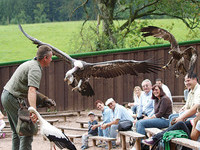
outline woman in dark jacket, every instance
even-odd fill
[[[150,117],[146,117],[143,119],[136,122],[136,131],[141,134],[144,134],[145,136],[145,128],[161,128],[159,129],[165,128],[169,126],[169,122],[168,118],[169,116],[172,112],[172,105],[171,101],[166,95],[163,91],[162,87],[156,84],[155,84],[152,89],[152,98],[154,101],[154,114]]]

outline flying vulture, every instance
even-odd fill
[[[141,29],[142,32],[146,32],[142,34],[144,37],[153,36],[159,38],[161,38],[170,42],[171,46],[171,50],[169,52],[172,56],[169,61],[165,66],[163,66],[164,69],[168,68],[173,61],[175,64],[175,73],[176,77],[179,77],[180,74],[186,75],[188,72],[188,76],[190,77],[194,70],[195,64],[196,64],[197,56],[198,56],[197,51],[194,47],[190,46],[190,47],[183,50],[180,50],[179,46],[175,38],[172,34],[165,30],[164,29],[153,26],[149,26]],[[189,62],[189,66],[187,70],[186,68],[186,61],[184,60],[188,60]]]
[[[50,142],[52,142],[61,149],[68,148],[66,149],[72,150],[76,150],[76,147],[74,145],[65,134],[61,132],[62,131],[58,129],[54,126],[53,126],[45,120],[42,117],[36,110],[35,108],[31,107],[28,108],[28,109],[30,113],[33,113],[37,115],[40,125],[40,133],[44,136],[48,138]]]
[[[73,87],[72,91],[73,90],[77,89],[83,96],[93,96],[94,92],[89,82],[89,78],[91,77],[100,78],[113,78],[118,76],[127,74],[134,75],[138,75],[138,73],[151,73],[151,72],[155,73],[160,70],[160,66],[157,61],[156,63],[151,59],[142,61],[130,60],[122,60],[122,59],[110,61],[101,62],[93,63],[89,63],[81,60],[77,60],[72,58],[67,54],[60,50],[50,45],[51,44],[44,43],[30,36],[22,29],[21,25],[19,25],[20,30],[22,31],[25,36],[38,46],[43,45],[47,45],[51,47],[53,51],[53,54],[57,56],[71,64],[72,68],[72,69],[68,70],[66,73],[64,81],[66,81]]]

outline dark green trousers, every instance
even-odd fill
[[[13,133],[12,136],[12,150],[31,150],[32,148],[31,144],[33,140],[33,137],[31,136],[19,136],[16,131],[16,129],[18,118],[18,110],[20,107],[17,99],[11,94],[7,91],[5,89],[2,93],[1,97],[1,101],[5,111],[6,111],[11,128]]]

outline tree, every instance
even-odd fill
[[[199,0],[94,0],[95,5],[93,6],[97,7],[97,28],[95,29],[93,28],[98,37],[96,43],[98,43],[97,50],[100,49],[120,47],[121,43],[123,46],[123,41],[131,32],[133,28],[137,30],[139,26],[137,24],[136,19],[140,19],[150,17],[163,16],[171,18],[176,18],[181,20],[185,23],[188,28],[192,29],[199,28],[200,16],[199,9],[200,11],[200,4]],[[114,24],[114,20],[123,19],[122,16],[127,17],[125,22],[121,25]],[[85,9],[85,13],[87,14],[86,4],[92,0],[85,0],[82,4],[75,9],[76,10],[82,7]],[[102,29],[103,31],[101,35],[100,34],[98,26],[102,20]],[[87,15],[86,22],[90,16]],[[108,46],[109,47],[105,47],[105,45]],[[84,27],[85,21],[83,25]],[[111,44],[104,44],[109,43]]]

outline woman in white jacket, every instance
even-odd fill
[[[128,103],[128,106],[130,106],[133,112],[133,114],[137,114],[137,108],[139,104],[140,97],[143,91],[142,90],[140,87],[141,86],[135,86],[133,92],[133,101],[135,102],[131,103]]]

